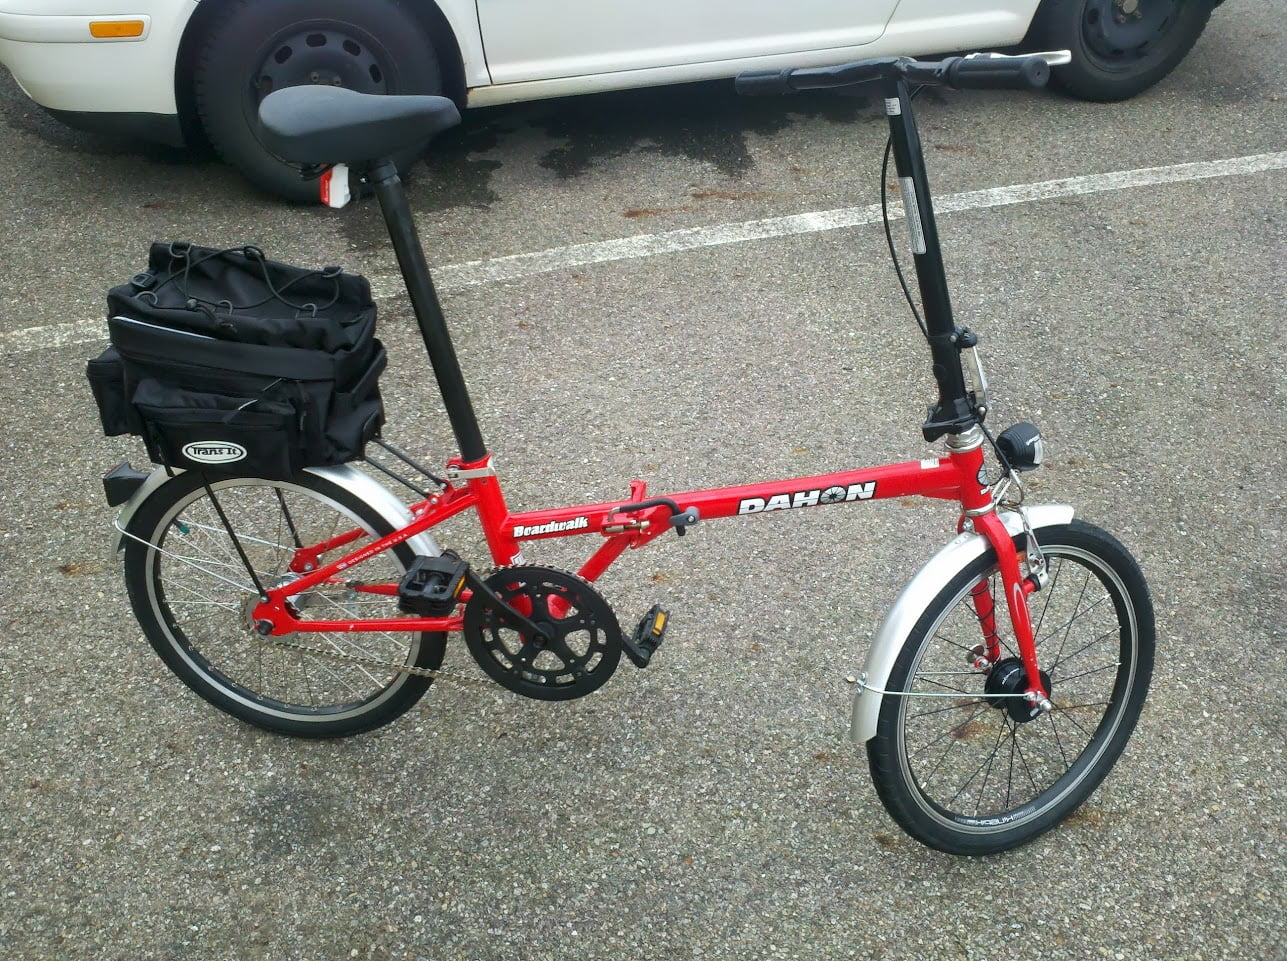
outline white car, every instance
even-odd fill
[[[643,86],[731,77],[742,70],[831,64],[859,58],[1001,48],[1071,49],[1074,61],[1056,72],[1056,84],[1075,96],[1105,101],[1130,97],[1163,78],[1191,49],[1219,0],[0,0],[0,59],[32,99],[69,124],[183,145],[204,139],[264,189],[298,199],[312,199],[316,188],[262,149],[252,123],[259,100],[274,88],[302,84],[335,84],[375,93],[442,92],[467,107]]]

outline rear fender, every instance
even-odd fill
[[[967,532],[959,535],[942,548],[912,579],[901,592],[877,632],[858,680],[859,689],[854,699],[851,723],[851,738],[857,742],[865,742],[875,735],[878,714],[891,670],[910,633],[929,605],[959,572],[990,549],[987,539],[981,534]],[[1073,518],[1073,507],[1065,505],[1042,505],[1027,508],[1029,522],[1039,542],[1041,528],[1068,524]],[[1015,512],[1002,512],[998,515],[1013,536],[1023,532],[1022,518]]]
[[[309,468],[308,472],[331,481],[371,507],[394,529],[410,524],[412,517],[406,506],[389,490],[373,478],[348,464],[328,467]],[[121,508],[115,525],[114,552],[119,552],[124,544],[124,531],[139,508],[151,494],[170,478],[165,469],[157,467]],[[423,533],[411,538],[406,542],[416,554],[434,556],[441,554],[441,549],[429,533]]]

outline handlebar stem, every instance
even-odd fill
[[[960,433],[978,421],[967,387],[961,361],[960,333],[956,328],[933,208],[923,151],[912,108],[908,83],[903,74],[885,74],[882,83],[896,169],[902,191],[905,215],[911,236],[916,275],[922,302],[939,397],[923,426],[923,434],[928,442],[948,434]]]

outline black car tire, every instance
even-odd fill
[[[308,83],[334,84],[367,93],[396,94],[438,94],[442,91],[441,71],[430,40],[416,15],[396,0],[276,0],[273,4],[240,0],[226,6],[204,36],[194,71],[194,87],[199,116],[209,140],[223,159],[239,168],[251,182],[265,190],[296,202],[317,202],[319,189],[315,181],[301,179],[299,171],[270,154],[258,140],[255,122],[259,101],[274,89]],[[422,151],[413,149],[396,158],[401,169],[409,167]]]
[[[1035,17],[1023,47],[1028,50],[1070,49],[1073,62],[1053,70],[1051,85],[1079,98],[1096,101],[1116,101],[1132,97],[1160,81],[1184,58],[1202,33],[1214,6],[1213,0],[1044,0]]]

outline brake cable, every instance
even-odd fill
[[[914,318],[927,342],[929,338],[927,326],[911,292],[902,268],[894,241],[888,205],[888,173],[892,149],[892,135],[887,138],[883,154],[880,181],[881,209],[884,230],[891,261],[901,289]],[[1002,475],[998,482],[1008,478],[1017,482],[1017,474],[997,444],[992,434],[980,419],[979,424],[1002,469]],[[925,87],[917,86],[909,91],[909,101],[914,100]]]

